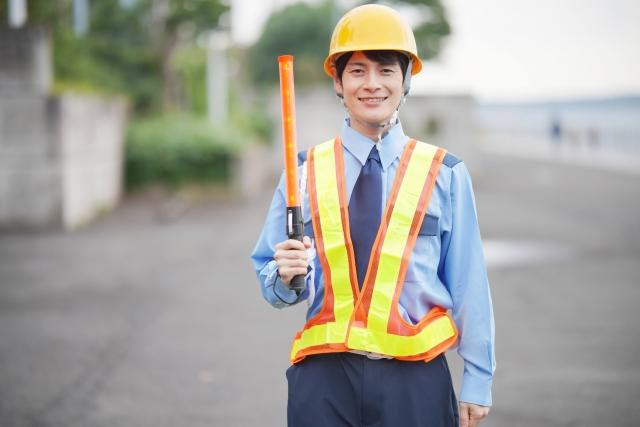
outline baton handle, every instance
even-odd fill
[[[296,206],[294,207],[287,207],[286,216],[286,228],[288,239],[294,239],[299,241],[303,241],[304,229],[301,206]],[[290,284],[290,288],[298,293],[302,292],[305,288],[305,275],[298,275],[293,277]]]

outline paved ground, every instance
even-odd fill
[[[148,200],[130,200],[113,214],[75,233],[0,232],[0,426],[284,426],[286,395],[284,373],[291,336],[302,323],[304,306],[278,312],[263,302],[248,259],[268,204],[268,197],[248,203],[224,202],[200,204],[179,216],[180,206],[161,206]],[[640,175],[512,157],[499,157],[485,162],[486,172],[475,180],[481,225],[486,247],[495,306],[498,362],[492,414],[484,425],[497,427],[540,426],[636,426],[640,424],[640,336],[640,219]],[[460,367],[453,353],[454,374]]]

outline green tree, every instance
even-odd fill
[[[49,28],[53,38],[54,78],[58,86],[90,87],[107,92],[125,93],[132,99],[134,108],[138,111],[154,111],[162,107],[166,110],[174,110],[185,104],[183,83],[174,65],[176,52],[183,46],[190,46],[201,32],[217,28],[221,17],[229,8],[219,0],[134,0],[125,8],[120,0],[103,0],[90,2],[90,27],[87,35],[79,38],[74,35],[72,21],[72,0],[55,0],[41,1],[33,0],[28,2],[29,24],[43,25]],[[6,2],[0,2],[0,15],[6,21]]]
[[[218,0],[145,0],[153,9],[151,17],[153,44],[160,57],[163,80],[163,105],[165,110],[173,110],[182,103],[182,89],[181,81],[174,65],[175,61],[175,56],[180,47],[187,45],[203,32],[217,28],[221,17],[230,8]]]
[[[270,16],[259,39],[249,50],[248,61],[250,79],[259,84],[270,84],[278,82],[277,56],[283,54],[293,54],[296,58],[296,82],[303,84],[323,79],[322,63],[326,55],[332,30],[344,11],[337,8],[334,1],[328,0],[318,5],[312,5],[305,3],[296,3],[275,12]],[[407,0],[387,2],[397,6],[405,6],[411,8],[414,16],[418,17],[417,23],[413,29],[418,47],[419,56],[424,59],[434,58],[441,52],[443,39],[451,33],[444,7],[439,0]]]
[[[330,1],[319,5],[310,5],[306,3],[299,3],[288,6],[276,12],[269,17],[265,25],[263,33],[256,43],[251,47],[248,57],[250,77],[257,84],[274,83],[278,81],[278,74],[277,55],[290,54],[295,56],[296,82],[305,83],[319,80],[323,74],[321,63],[326,52],[330,35],[335,23],[333,18],[334,8]]]

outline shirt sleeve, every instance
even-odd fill
[[[471,180],[465,164],[461,161],[452,168],[450,192],[451,202],[451,229],[449,233],[444,233],[442,248],[444,260],[443,265],[443,281],[450,291],[453,302],[452,314],[459,332],[458,353],[464,361],[464,371],[459,401],[491,407],[492,401],[491,392],[492,380],[495,369],[494,336],[494,322],[491,295],[486,269]]]
[[[285,217],[286,207],[284,193],[284,178],[282,174],[280,181],[272,199],[263,228],[251,257],[260,285],[262,294],[266,301],[276,308],[283,308],[295,304],[306,299],[308,295],[309,283],[313,276],[313,263],[310,258],[305,282],[307,286],[299,295],[284,284],[279,275],[276,262],[273,258],[276,244],[287,239],[285,224]]]

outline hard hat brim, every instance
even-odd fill
[[[414,75],[418,74],[423,68],[421,60],[417,56],[410,52],[404,50],[398,49],[380,49],[377,45],[376,47],[369,49],[364,48],[357,51],[378,50],[388,50],[392,51],[401,52],[410,56],[412,60],[412,67],[411,74]],[[346,50],[341,52],[336,52],[326,57],[323,67],[325,72],[328,76],[333,78],[334,74],[335,66],[335,60],[340,56],[346,53],[355,51]]]

